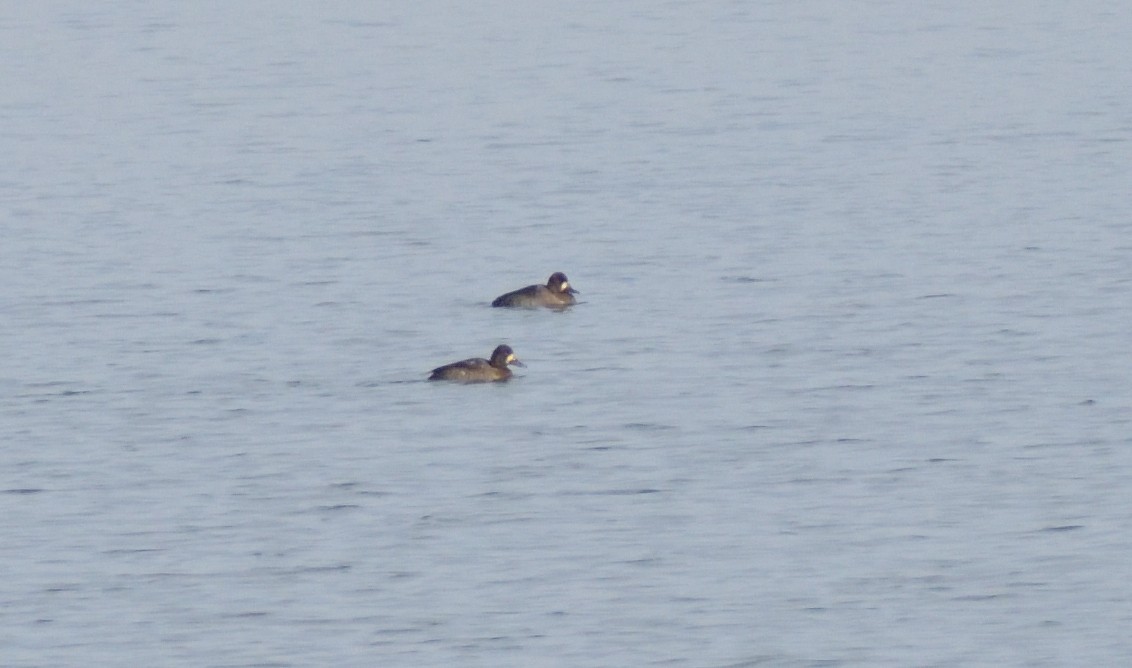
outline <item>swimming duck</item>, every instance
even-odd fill
[[[496,298],[492,303],[492,307],[511,307],[534,308],[545,306],[551,308],[560,309],[576,303],[574,295],[578,292],[570,286],[566,275],[561,272],[555,272],[550,276],[546,285],[532,285],[507,293]]]
[[[482,382],[505,381],[512,377],[512,373],[507,365],[525,366],[515,355],[512,349],[507,345],[498,345],[492,353],[490,360],[479,358],[472,358],[442,366],[432,370],[428,380],[447,380],[467,383]]]

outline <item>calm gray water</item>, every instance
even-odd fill
[[[0,13],[0,299],[0,663],[4,666],[789,666],[1120,665],[1132,658],[1132,350],[1127,333],[1132,282],[1132,49],[1132,16],[1121,2],[654,2],[540,3],[8,3]],[[432,366],[489,352],[506,341],[529,366],[504,386],[458,386],[422,382]],[[564,313],[499,311],[489,300],[558,270],[566,271],[585,302]]]

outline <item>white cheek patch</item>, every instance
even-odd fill
[[[570,286],[568,282],[563,282],[561,285],[561,291],[565,291],[570,288]]]
[[[515,361],[516,357],[512,354],[506,358],[506,363],[511,363]]]

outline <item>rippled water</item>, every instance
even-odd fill
[[[140,3],[29,3],[0,13],[0,192],[3,198],[0,406],[0,641],[5,666],[563,665],[580,666],[1118,665],[1130,655],[1132,404],[1127,328],[1132,269],[1130,16],[1119,3],[874,3],[419,3],[406,6]],[[471,387],[423,382],[433,366],[489,352],[506,341],[529,366],[509,384]],[[565,270],[584,302],[564,313],[492,310],[491,298]]]

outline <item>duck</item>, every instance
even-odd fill
[[[546,285],[532,285],[498,296],[492,303],[492,307],[506,307],[531,308],[546,307],[556,309],[562,309],[576,303],[575,295],[579,292],[571,287],[565,274],[561,272],[556,272],[550,275]]]
[[[506,381],[513,375],[508,365],[526,367],[515,355],[510,346],[504,344],[496,347],[491,355],[490,360],[481,358],[471,358],[438,367],[432,370],[428,380],[444,380],[468,383]]]

